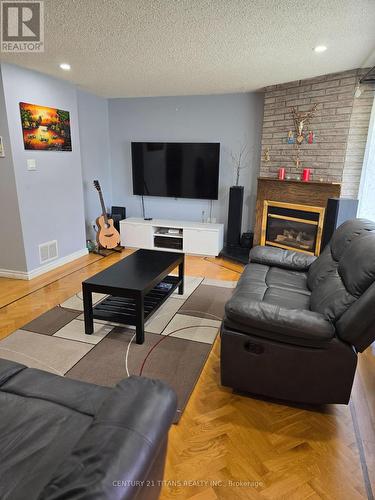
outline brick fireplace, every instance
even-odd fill
[[[355,98],[355,91],[359,78],[368,70],[358,69],[270,86],[265,89],[264,120],[263,118],[261,165],[260,172],[261,177],[277,177],[279,167],[285,167],[287,176],[294,179],[300,177],[302,168],[311,167],[314,179],[342,183],[341,195],[344,197],[357,198],[371,112],[374,96],[374,86],[370,84],[361,86],[362,92],[361,97]],[[293,107],[302,112],[310,110],[316,103],[318,105],[315,115],[311,122],[311,128],[314,133],[314,140],[312,144],[304,142],[300,147],[302,165],[296,167],[294,146],[287,142],[288,131],[295,129],[291,112]],[[268,151],[269,159],[264,155]]]

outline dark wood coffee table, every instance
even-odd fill
[[[136,326],[136,342],[141,345],[144,341],[144,324],[178,287],[178,294],[184,294],[184,254],[160,251],[146,250],[139,250],[126,258],[88,279],[82,283],[84,311],[85,333],[89,335],[93,333],[93,322],[94,318],[123,324]],[[93,307],[92,298],[92,292],[96,292],[109,295]],[[168,275],[178,266],[178,276]]]

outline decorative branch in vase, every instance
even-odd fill
[[[233,255],[233,249],[237,249],[240,248],[240,243],[242,227],[242,218],[244,195],[244,186],[239,186],[241,170],[249,167],[249,163],[248,159],[249,155],[249,149],[247,144],[242,144],[237,152],[230,151],[230,155],[234,169],[235,184],[229,188],[228,222],[227,229],[227,239],[226,244],[228,255]]]
[[[234,166],[235,180],[235,186],[237,187],[239,186],[239,182],[241,170],[245,169],[249,167],[249,165],[247,162],[249,154],[248,146],[245,143],[236,154],[232,150],[230,154]]]

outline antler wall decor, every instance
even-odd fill
[[[294,162],[298,169],[302,162],[300,155],[300,147],[305,139],[306,133],[308,129],[308,126],[311,120],[315,115],[318,104],[315,104],[309,111],[305,112],[298,112],[295,107],[292,108],[291,113],[293,118],[295,129],[296,139],[295,144],[296,154]]]
[[[315,104],[310,110],[304,113],[302,112],[298,112],[294,106],[291,111],[293,118],[296,135],[296,141],[298,145],[302,144],[305,138],[305,132],[310,121],[314,117],[318,104]]]

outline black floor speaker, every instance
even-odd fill
[[[111,213],[111,218],[112,218],[114,222],[114,227],[118,230],[116,231],[120,231],[120,226],[119,224],[121,220],[126,219],[126,207],[112,206]]]
[[[346,221],[357,217],[358,199],[340,198],[329,198],[327,204],[323,229],[321,251],[324,249],[331,239],[333,232],[342,224]]]
[[[244,196],[244,186],[233,186],[230,188],[229,201],[228,215],[227,238],[227,243],[226,241],[228,247],[235,246],[240,246],[241,231],[242,225],[243,198]]]

